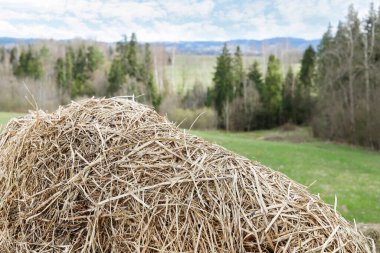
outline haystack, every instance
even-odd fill
[[[90,99],[63,107],[51,114],[40,111],[32,112],[24,117],[12,120],[5,128],[0,137],[0,252],[166,252],[372,252],[371,242],[355,229],[332,208],[324,203],[316,196],[309,194],[307,189],[279,173],[184,132],[151,109],[132,101],[114,98],[110,99]]]

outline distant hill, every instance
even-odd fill
[[[244,39],[225,41],[192,41],[170,42],[157,42],[153,44],[162,44],[167,48],[175,49],[177,52],[193,54],[208,55],[220,54],[222,48],[224,43],[227,43],[231,49],[237,47],[235,46],[240,46],[242,50],[245,54],[260,55],[265,51],[287,50],[294,51],[304,51],[310,44],[316,49],[320,41],[319,39],[312,40],[308,40],[300,38],[286,37],[278,37],[261,40],[252,40]]]
[[[219,54],[224,43],[227,43],[231,49],[235,48],[236,46],[240,46],[244,54],[260,55],[264,52],[271,52],[280,50],[293,51],[303,51],[310,45],[316,48],[320,41],[319,39],[313,40],[308,40],[300,38],[288,37],[275,37],[277,38],[272,38],[260,40],[240,39],[227,41],[191,41],[169,42],[156,42],[150,43],[156,45],[163,45],[168,50],[174,50],[178,53],[206,55],[214,55]],[[0,37],[0,46],[10,46],[16,44],[30,44],[41,40],[42,39],[25,38]]]
[[[6,45],[23,44],[28,44],[32,43],[36,41],[38,41],[38,39],[26,38],[20,38],[4,37],[0,37],[0,45]]]

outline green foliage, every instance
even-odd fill
[[[112,96],[116,94],[124,83],[125,83],[126,79],[125,72],[123,66],[123,65],[120,59],[114,59],[112,62],[110,70],[108,76],[108,80],[109,84],[107,89],[107,93]]]
[[[314,84],[315,69],[316,53],[312,46],[310,45],[305,51],[302,58],[301,63],[301,69],[299,74],[300,86],[307,94],[305,95],[310,95],[311,89],[313,88]]]
[[[66,77],[67,79],[66,73],[65,62],[62,58],[58,58],[55,67],[56,77],[56,81],[59,88],[61,89],[65,89],[67,88],[67,84]]]
[[[18,51],[16,47],[13,47],[10,52],[10,58],[9,60],[10,64],[15,65],[17,63],[18,57],[17,55]]]
[[[264,84],[258,61],[254,61],[249,70],[248,77],[251,82],[253,82],[254,85],[260,96],[261,97],[265,96],[264,95]]]
[[[29,47],[27,51],[22,51],[20,55],[19,59],[17,63],[13,65],[13,68],[15,76],[21,78],[25,77],[29,77],[37,80],[41,78],[43,74],[43,65],[41,61],[41,55],[33,52],[31,47]]]
[[[66,50],[65,57],[65,66],[66,80],[66,84],[63,86],[65,90],[66,90],[70,97],[72,97],[72,89],[74,77],[73,78],[74,67],[75,55],[74,50],[70,47],[69,46]]]
[[[309,46],[305,51],[302,58],[301,63],[301,69],[299,75],[299,80],[297,83],[296,88],[294,105],[295,107],[295,112],[293,120],[295,123],[300,124],[307,123],[310,119],[313,108],[312,93],[315,92],[315,84],[314,86],[315,75],[316,53],[312,46]]]
[[[270,55],[268,59],[267,71],[265,78],[265,84],[261,95],[261,99],[264,109],[265,107],[266,121],[267,127],[272,127],[279,123],[279,114],[281,106],[282,90],[283,80],[282,75],[280,69],[280,63],[278,59],[274,55]]]
[[[232,62],[233,76],[233,78],[234,92],[236,96],[241,96],[243,95],[244,83],[245,72],[244,71],[242,54],[241,50],[239,46],[237,46],[236,49]]]
[[[214,84],[214,88],[213,95],[215,108],[216,108],[221,125],[223,125],[223,121],[226,115],[226,107],[233,97],[233,89],[234,91],[233,82],[234,80],[232,68],[232,59],[227,47],[227,44],[225,44],[222,50],[222,54],[217,58],[217,63],[215,72],[213,80]]]
[[[115,95],[124,88],[130,93],[139,93],[137,95],[143,94],[146,95],[142,98],[142,102],[149,103],[153,105],[157,110],[162,100],[162,97],[159,93],[155,84],[153,76],[153,68],[150,48],[149,44],[145,44],[144,48],[140,50],[135,34],[133,33],[129,42],[128,41],[126,36],[124,36],[124,40],[117,43],[116,49],[117,55],[113,58],[108,76],[108,80],[109,84],[107,88],[107,94],[111,96]],[[144,55],[139,55],[142,51]]]
[[[217,125],[217,114],[213,108],[205,107],[201,107],[196,109],[192,109],[176,108],[170,111],[167,115],[170,121],[177,123],[181,128],[188,129],[199,129],[206,130],[215,129]]]
[[[89,46],[87,50],[87,67],[89,72],[93,72],[101,66],[104,62],[104,56],[97,47],[93,46]]]
[[[295,122],[295,106],[296,106],[294,97],[296,83],[296,79],[292,69],[290,66],[286,75],[283,88],[282,97],[281,121],[284,122]]]
[[[56,79],[57,84],[60,90],[64,93],[68,94],[71,98],[75,98],[81,96],[90,96],[94,94],[93,88],[90,83],[90,80],[94,72],[102,65],[104,61],[104,57],[102,53],[95,46],[91,46],[87,47],[82,46],[76,52],[70,47],[66,48],[65,59],[58,58],[55,65]]]
[[[378,70],[380,66],[380,19],[372,4],[368,15],[361,23],[357,11],[350,5],[346,20],[338,24],[336,33],[332,35],[330,26],[322,39],[317,56],[316,76],[315,81],[317,93],[316,102],[312,123],[314,134],[322,138],[347,142],[354,144],[368,146],[380,150],[380,116],[379,101],[380,87],[379,83],[380,77]]]
[[[153,67],[151,53],[150,46],[147,42],[144,47],[144,53],[143,62],[140,66],[140,77],[144,83],[146,87],[148,95],[148,101],[150,101],[155,109],[158,109],[162,101],[162,96],[158,91],[157,87],[154,81],[153,74]],[[134,37],[133,35],[132,38]]]
[[[5,60],[6,51],[4,47],[1,47],[0,50],[0,61],[2,64]]]
[[[138,68],[138,64],[137,53],[138,47],[136,35],[135,33],[132,33],[130,42],[129,42],[127,54],[127,60],[128,62],[126,71],[129,76],[138,77],[139,77]]]

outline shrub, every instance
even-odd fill
[[[167,116],[170,120],[179,124],[179,127],[189,129],[200,129],[204,130],[209,129],[215,129],[217,125],[217,115],[213,108],[203,107],[194,110],[179,108],[170,111]]]

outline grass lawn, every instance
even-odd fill
[[[0,112],[0,126],[3,125],[5,125],[11,118],[16,117],[21,115],[21,114],[6,112]]]
[[[336,194],[338,200],[338,209],[347,220],[365,223],[380,223],[380,154],[362,149],[344,145],[320,142],[311,138],[305,138],[306,142],[299,142],[300,138],[293,137],[298,135],[306,137],[307,130],[301,129],[294,132],[272,131],[262,131],[243,133],[229,133],[218,131],[192,131],[192,133],[224,147],[248,158],[259,162],[285,174],[294,180],[310,187],[310,191],[315,194],[319,193],[323,200],[333,205]],[[263,139],[274,136],[283,141],[268,141]],[[295,139],[297,143],[288,142],[286,138]]]

